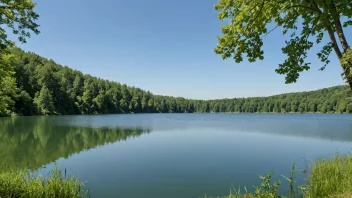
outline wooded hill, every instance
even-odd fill
[[[86,114],[131,113],[174,113],[215,112],[238,112],[242,113],[271,112],[284,113],[291,112],[304,113],[308,112],[315,113],[352,113],[352,98],[348,86],[337,86],[314,91],[283,94],[267,97],[240,98],[215,100],[192,100],[179,97],[174,97],[155,95],[147,91],[115,82],[105,80],[65,67],[31,52],[26,52],[14,47],[11,51],[13,57],[10,64],[14,67],[14,76],[16,83],[10,86],[11,82],[7,83],[9,87],[17,85],[18,89],[11,92],[6,96],[8,100],[12,100],[6,108],[6,111],[0,111],[0,114],[8,115],[12,112],[21,115]]]

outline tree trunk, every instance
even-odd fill
[[[332,10],[331,9],[335,24],[335,28],[341,44],[344,51],[345,53],[349,48],[349,46],[344,34],[344,32],[341,23],[340,19],[340,15],[341,14],[337,13],[337,10],[335,4],[332,2],[333,7]]]
[[[338,59],[341,59],[342,57],[342,53],[337,44],[337,43],[334,33],[331,28],[331,27],[326,28],[328,29],[328,33],[330,38],[330,41],[335,52],[338,57]]]
[[[340,41],[344,51],[344,54],[349,48],[347,41],[344,35],[340,20],[339,15],[337,12],[335,5],[333,3],[333,7],[330,11],[330,12],[333,16],[335,24],[335,28]],[[343,54],[340,49],[337,43],[336,37],[332,27],[333,27],[329,20],[326,20],[325,25],[326,28],[328,32],[332,46],[339,60],[341,61]],[[340,64],[342,68],[344,73],[343,73],[347,83],[349,84],[351,91],[352,89],[352,78],[348,76],[350,75],[351,66],[350,65],[344,66],[340,61]],[[322,12],[319,8],[318,4],[314,1],[313,2],[313,6],[319,13],[323,13]],[[324,9],[329,9],[327,5]]]
[[[352,92],[352,81],[351,80],[347,80],[348,83],[350,87],[350,88]]]
[[[337,56],[340,61],[343,55],[338,46],[337,43],[334,33],[331,29],[330,27],[327,27],[330,39],[330,41]],[[351,67],[349,66],[345,66],[340,63],[341,66],[343,70],[346,81],[349,85],[351,90],[352,90],[352,79],[349,75]]]
[[[332,6],[331,13],[335,23],[335,29],[338,37],[340,41],[341,45],[343,49],[343,53],[339,52],[341,53],[341,58],[338,55],[340,62],[344,53],[346,53],[349,48],[349,46],[344,33],[341,23],[340,19],[340,15],[337,11],[336,7],[333,1],[332,2]],[[345,78],[351,89],[352,91],[352,76],[350,76],[350,72],[352,68],[352,65],[348,64],[346,65],[342,65],[344,64],[340,63],[342,67],[344,72]],[[336,40],[335,38],[335,42],[336,44]]]

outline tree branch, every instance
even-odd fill
[[[247,26],[246,27],[246,28],[244,32],[245,32],[250,28],[248,27],[252,26],[252,23],[256,21],[256,20],[262,12],[265,2],[265,0],[263,0],[261,4],[260,10],[259,11],[250,24],[249,22]]]
[[[287,9],[292,9],[290,8],[300,7],[311,10],[317,12],[319,12],[320,14],[321,10],[319,9],[317,9],[310,7],[302,5],[293,5],[286,8]]]
[[[12,5],[0,5],[0,9],[8,9],[19,10],[23,10],[30,9],[32,8],[28,6],[20,7],[18,6],[21,4],[16,4]]]
[[[316,20],[312,25],[312,26],[309,31],[307,35],[306,36],[305,41],[308,41],[309,36],[311,35],[312,31],[318,23],[319,21],[320,13],[316,19]]]
[[[325,26],[328,32],[330,39],[330,41],[334,50],[340,60],[342,57],[342,53],[338,45],[337,44],[336,38],[334,34],[334,32],[332,28],[332,25],[329,20],[324,20],[325,22]],[[316,9],[320,10],[316,2],[313,0],[313,5],[315,8]]]
[[[265,37],[275,30],[275,29],[279,27],[279,25],[277,25],[273,28],[262,37]]]
[[[333,5],[332,12],[335,23],[335,28],[341,44],[343,48],[344,52],[346,52],[349,48],[349,46],[344,34],[344,32],[341,23],[339,13],[338,15],[336,7],[333,1],[332,2],[332,7]]]

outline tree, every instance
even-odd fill
[[[44,84],[38,95],[34,100],[34,102],[37,106],[38,112],[39,112],[43,115],[49,115],[54,114],[55,109],[53,101],[53,98],[49,90],[45,84]]]
[[[15,78],[11,77],[4,77],[6,78],[2,78],[0,84],[0,116],[6,115],[10,114],[13,110],[13,109],[15,102],[14,100],[17,96],[17,91],[16,82]]]
[[[149,99],[148,102],[148,109],[151,110],[154,108],[154,103],[153,99]]]
[[[81,103],[80,107],[83,113],[88,114],[90,114],[94,112],[94,108],[93,101],[95,95],[97,95],[96,92],[96,86],[95,79],[88,75],[85,78],[83,91],[84,90],[83,94],[81,98],[80,105]]]
[[[33,104],[33,100],[30,96],[26,91],[21,91],[17,100],[16,101],[15,107],[16,111],[16,114],[22,115],[26,115],[26,116],[35,114],[35,107]]]
[[[341,113],[345,112],[346,110],[346,102],[343,98],[342,100],[340,100],[339,104],[338,104],[336,112]]]
[[[10,29],[12,29],[13,34],[18,35],[19,42],[26,43],[26,38],[29,38],[31,35],[29,31],[33,31],[34,33],[39,34],[39,30],[37,28],[40,26],[34,22],[40,17],[33,10],[36,4],[31,1],[33,0],[0,0],[0,25],[4,24]],[[7,35],[6,30],[0,27],[0,49],[3,50],[7,49],[9,47],[13,46],[13,42],[7,39]]]
[[[100,113],[107,113],[109,112],[107,107],[108,103],[109,103],[108,98],[105,93],[106,92],[102,90],[101,89],[99,93],[93,100],[94,104],[96,107],[97,112]]]
[[[0,116],[8,115],[12,112],[17,96],[18,89],[16,85],[16,79],[13,77],[14,73],[14,67],[12,66],[11,59],[13,59],[13,56],[8,54],[1,54],[0,52]]]
[[[243,61],[243,55],[246,54],[249,62],[264,59],[263,42],[263,37],[269,34],[273,31],[278,28],[282,30],[284,35],[289,34],[289,40],[285,41],[286,45],[282,48],[282,52],[287,55],[287,59],[276,69],[277,74],[286,74],[285,83],[293,83],[297,81],[300,72],[310,69],[310,63],[306,61],[308,51],[315,45],[321,43],[326,35],[329,37],[329,42],[323,44],[321,51],[316,55],[324,63],[320,70],[324,70],[326,66],[330,62],[329,57],[330,53],[334,50],[341,63],[343,70],[343,76],[352,90],[352,51],[346,39],[344,31],[347,27],[352,25],[352,1],[348,0],[292,0],[288,1],[276,0],[219,0],[219,3],[215,5],[215,9],[219,12],[218,19],[228,21],[228,23],[221,28],[223,36],[218,37],[218,45],[215,49],[216,54],[221,54],[223,59],[232,58],[238,63]]]
[[[141,108],[142,112],[147,112],[148,110],[147,106],[148,108],[148,100],[145,95],[144,95],[141,100]]]
[[[140,100],[141,98],[139,96],[139,91],[136,89],[134,89],[133,96],[129,104],[129,110],[132,112],[138,112],[136,113],[140,112],[141,103]]]
[[[34,12],[33,9],[36,5],[30,0],[0,0],[0,25],[4,25],[11,29],[13,34],[18,35],[18,38],[21,43],[26,43],[26,38],[29,38],[31,36],[29,31],[32,31],[38,35],[39,31],[37,28],[40,26],[33,21],[38,19],[39,15]],[[5,115],[10,113],[15,103],[14,100],[17,96],[18,89],[16,84],[16,80],[13,76],[14,74],[13,62],[9,62],[9,60],[12,55],[9,55],[9,48],[13,46],[13,42],[8,39],[6,30],[2,27],[0,27],[0,115]]]

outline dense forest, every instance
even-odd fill
[[[192,100],[179,97],[159,96],[135,87],[131,87],[126,85],[94,77],[58,64],[53,61],[30,52],[25,52],[18,48],[12,48],[10,56],[6,60],[13,70],[13,77],[9,77],[1,82],[0,99],[1,103],[0,108],[0,115],[9,115],[12,113],[19,115],[51,115],[84,114],[129,113],[183,113],[206,112],[234,112],[245,113],[268,112],[286,113],[290,112],[301,113],[311,112],[312,113],[352,113],[352,98],[349,90],[347,86],[338,86],[309,92],[291,93],[267,97],[239,98],[215,100]]]

